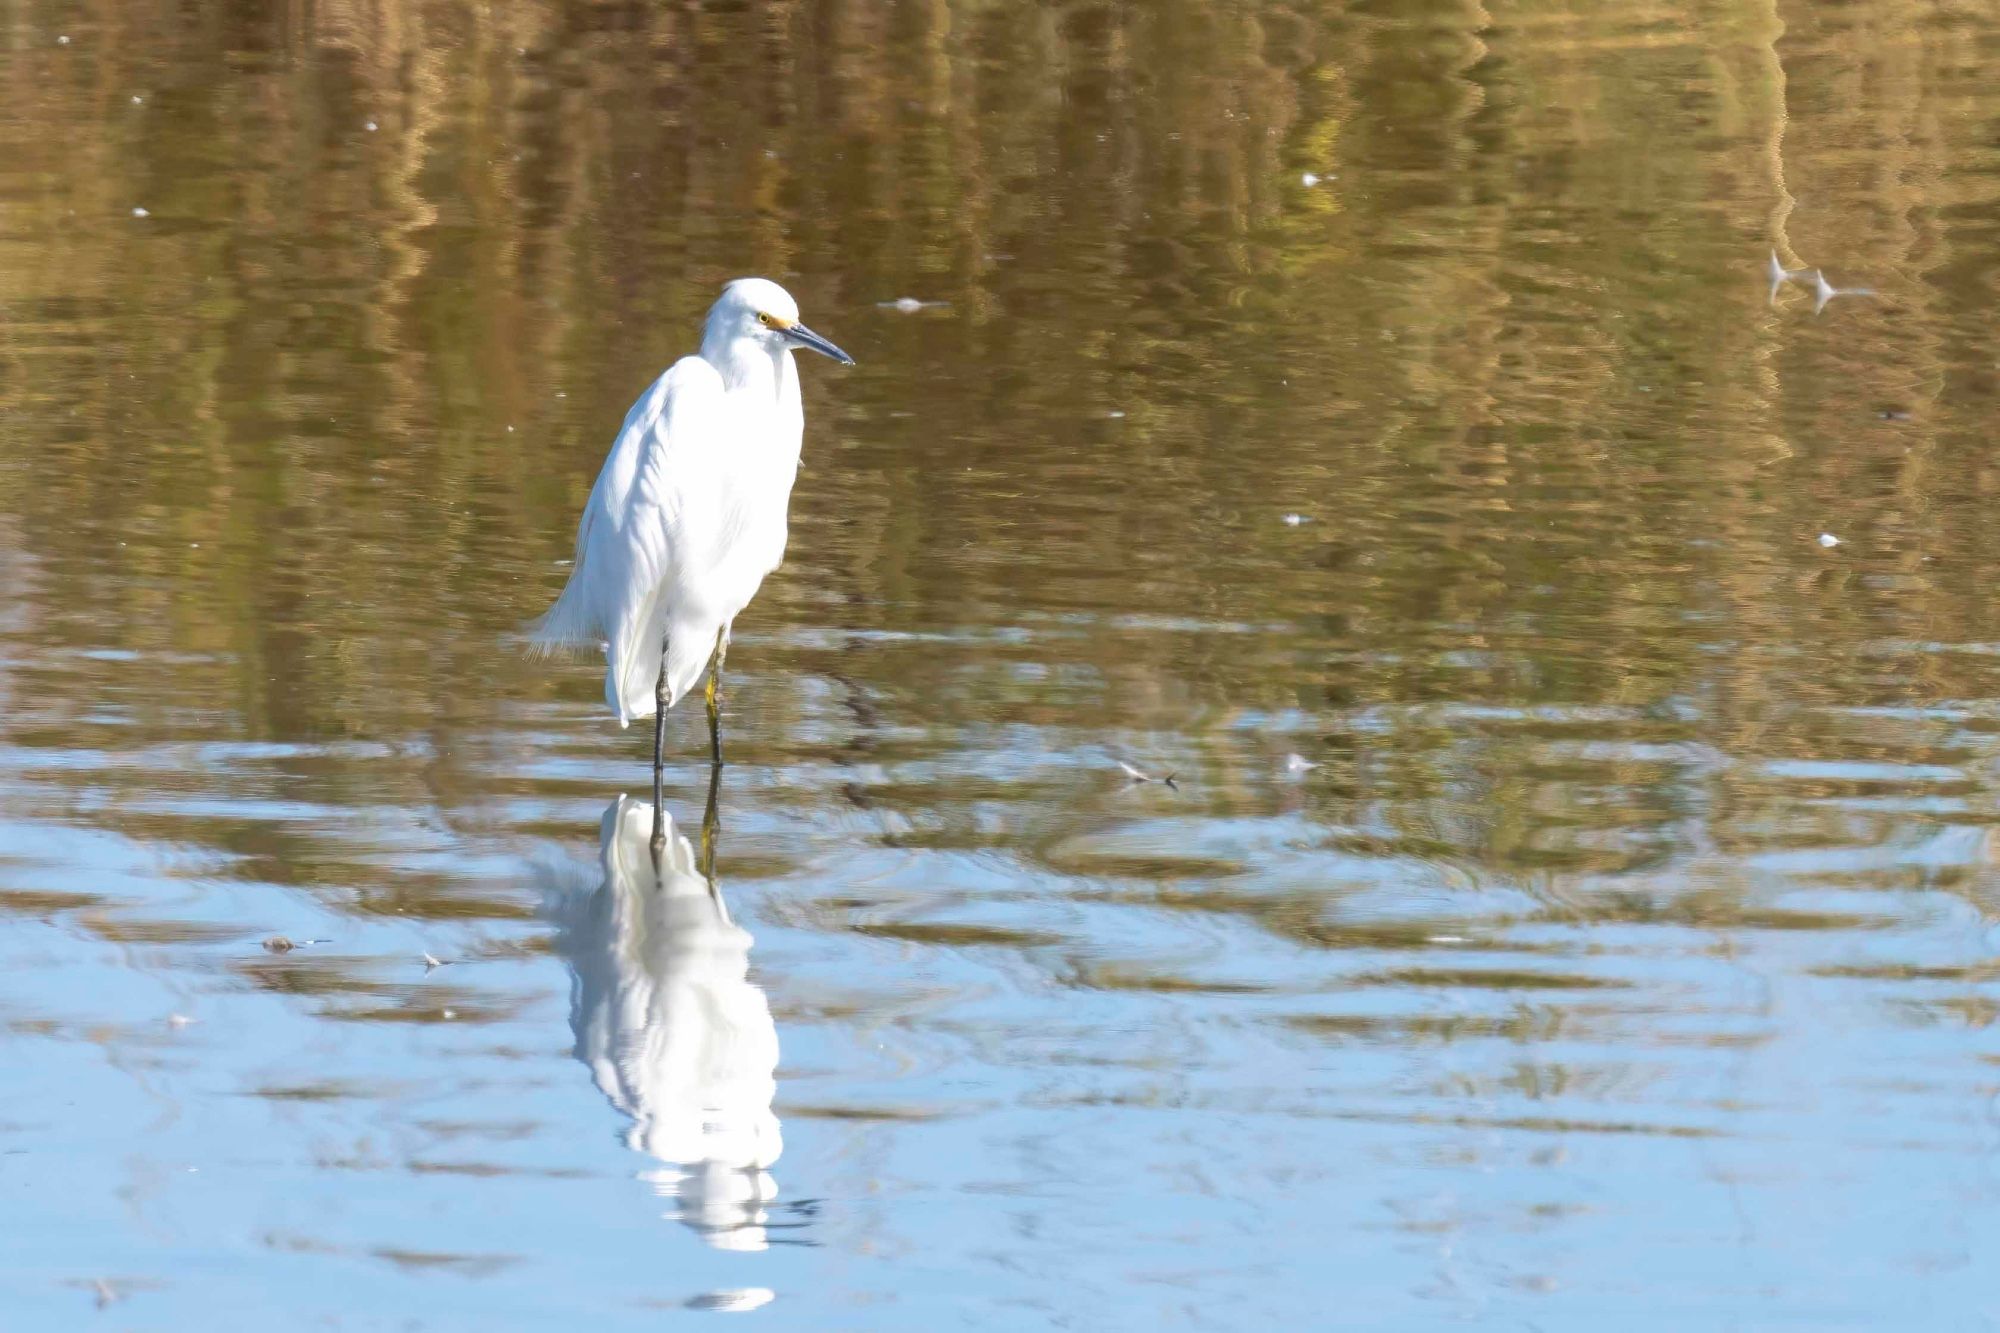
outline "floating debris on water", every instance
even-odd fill
[[[1287,772],[1293,774],[1301,774],[1320,767],[1319,763],[1308,760],[1298,753],[1292,753],[1287,756],[1284,766]]]
[[[715,1312],[745,1312],[755,1310],[775,1300],[776,1294],[770,1288],[750,1288],[722,1289],[688,1298],[684,1303],[687,1309]]]
[[[1828,532],[1823,532],[1818,535],[1817,541],[1821,547],[1830,549],[1841,545],[1841,539]]]
[[[377,132],[379,128],[378,124],[375,120],[370,120],[365,123],[365,128],[367,132]]]
[[[452,965],[452,960],[442,960],[427,952],[423,952],[421,956],[428,972],[440,967]]]
[[[877,302],[877,308],[893,309],[903,313],[915,313],[926,309],[948,307],[950,303],[946,301],[929,301],[906,296],[887,301]]]
[[[1296,527],[1304,524],[1309,521],[1308,516],[1294,512],[1283,515],[1282,520],[1286,525]]]
[[[1307,171],[1301,174],[1301,184],[1307,188],[1312,188],[1318,185],[1321,181],[1321,177],[1315,173]]]
[[[1830,301],[1839,296],[1856,296],[1871,297],[1877,294],[1873,289],[1864,287],[1838,288],[1831,285],[1820,270],[1814,270],[1815,304],[1814,310],[1816,314],[1820,313]]]
[[[1126,761],[1118,760],[1118,766],[1133,783],[1161,783],[1174,790],[1178,791],[1175,772],[1170,772],[1162,776],[1155,776],[1147,773]]]
[[[69,45],[72,39],[67,35],[59,35],[56,40],[58,45]]]
[[[281,935],[275,935],[264,940],[262,946],[268,952],[279,954],[287,953],[293,950],[296,946],[288,937]]]
[[[1788,269],[1783,266],[1774,248],[1770,253],[1767,268],[1767,275],[1770,285],[1769,299],[1774,302],[1779,291],[1786,282],[1809,283],[1813,275],[1816,271],[1808,268]]]
[[[150,216],[149,210],[143,207],[134,207],[131,211],[131,215],[135,218],[143,219]]]
[[[198,1020],[190,1016],[179,1013],[174,1013],[169,1015],[166,1021],[171,1028],[182,1028],[196,1023]]]
[[[1830,301],[1839,296],[1858,296],[1871,297],[1877,295],[1874,289],[1865,287],[1836,288],[1827,278],[1821,268],[1785,269],[1774,248],[1768,258],[1766,272],[1770,285],[1770,299],[1774,302],[1779,291],[1787,281],[1812,287],[1815,295],[1814,314],[1820,313]]]

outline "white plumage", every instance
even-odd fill
[[[694,687],[710,657],[785,551],[789,497],[800,457],[803,417],[794,350],[803,346],[852,365],[845,353],[800,323],[795,300],[774,282],[749,277],[730,283],[707,316],[700,353],[675,362],[632,406],[590,495],[578,528],[574,567],[559,599],[534,629],[543,646],[603,643],[606,656],[606,699],[622,725],[655,714],[663,651],[668,707]]]

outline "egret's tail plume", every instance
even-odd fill
[[[579,580],[573,575],[555,604],[544,614],[526,623],[522,628],[529,637],[531,650],[542,655],[550,655],[566,649],[599,647],[603,641],[603,635],[579,590]]]
[[[662,649],[665,645],[670,707],[697,684],[713,650],[719,627],[715,623],[668,622],[668,585],[655,588],[635,605],[600,607],[582,590],[586,584],[580,564],[556,602],[545,615],[525,626],[533,650],[546,654],[570,648],[603,648],[606,660],[605,698],[622,725],[655,714],[657,689],[662,667]]]
[[[661,648],[664,643],[669,708],[680,701],[696,686],[710,658],[716,638],[716,627],[677,621],[669,625],[661,604],[649,604],[640,623],[643,628],[624,641],[614,638],[607,656],[606,698],[623,723],[654,715],[662,663]]]

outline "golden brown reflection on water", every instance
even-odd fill
[[[16,1308],[61,1321],[97,1290],[194,1327],[214,1274],[344,1287],[349,1315],[388,1320],[450,1276],[457,1318],[559,1319],[764,1302],[805,1327],[931,1327],[957,1301],[988,1321],[1291,1318],[1321,1308],[1299,1272],[1328,1273],[1384,1328],[1469,1316],[1581,1327],[1640,1308],[1814,1322],[1988,1313],[1966,1257],[1994,1238],[1993,843],[2000,708],[1993,537],[2000,22],[1977,8],[1907,0],[1618,4],[918,3],[436,4],[15,6],[0,38],[0,945],[11,1066],[0,1140],[40,1205],[17,1212]],[[594,671],[525,658],[513,632],[559,588],[576,513],[625,404],[692,336],[720,280],[773,274],[861,365],[812,371],[790,560],[739,626],[722,870],[780,1035],[785,1164],[760,1256],[707,1254],[634,1182],[620,1115],[569,1056],[563,992],[588,981],[539,889],[551,858],[584,863],[605,802],[643,784],[642,741],[601,719]],[[702,802],[698,719],[682,719],[674,800],[685,824]],[[1765,285],[1768,256],[1869,296]]]

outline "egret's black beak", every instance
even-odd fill
[[[783,330],[784,335],[799,345],[831,358],[845,365],[851,366],[856,364],[852,358],[832,342],[812,331],[800,323],[794,323]]]

